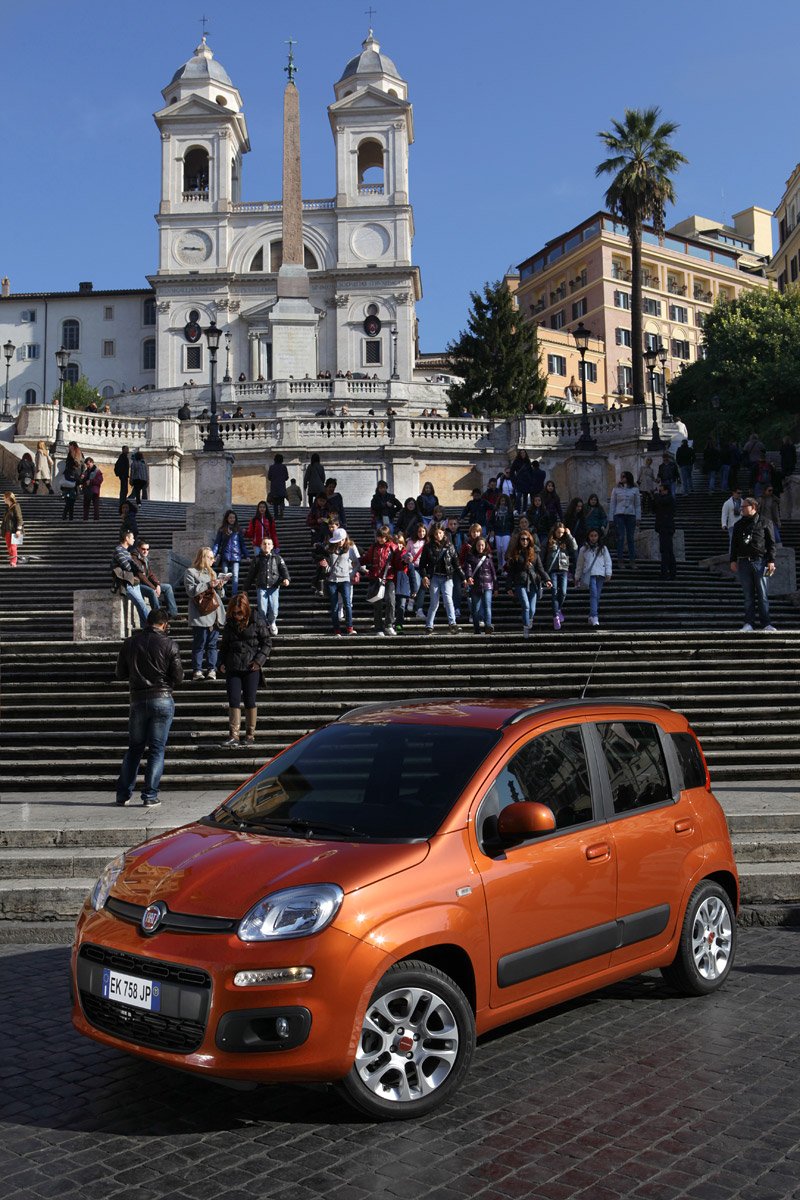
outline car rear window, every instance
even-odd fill
[[[706,772],[696,740],[691,733],[671,734],[673,744],[677,754],[683,778],[681,785],[683,789],[705,787],[706,781]]]
[[[309,823],[309,836],[340,835],[393,840],[427,838],[436,832],[470,778],[502,736],[498,730],[389,723],[383,725],[331,724],[279,755],[213,814],[215,824],[258,827],[260,821]]]
[[[608,769],[615,814],[620,814],[671,801],[672,797],[664,754],[656,725],[645,722],[610,722],[597,724]]]

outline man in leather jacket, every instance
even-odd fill
[[[775,572],[775,543],[771,525],[760,516],[756,499],[749,495],[741,501],[741,517],[733,527],[730,554],[730,570],[736,573],[743,591],[745,615],[741,632],[753,632],[757,609],[763,632],[776,632],[770,621],[766,579]]]
[[[121,768],[116,789],[116,805],[128,805],[135,788],[140,762],[147,746],[147,755],[141,801],[146,808],[159,806],[158,790],[163,771],[166,746],[175,710],[172,689],[183,681],[183,673],[177,641],[169,637],[169,614],[163,609],[157,609],[148,616],[146,626],[125,640],[119,654],[116,670],[116,679],[129,681],[130,693],[129,744]]]

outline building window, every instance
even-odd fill
[[[708,355],[708,351],[707,347],[704,342],[697,346],[697,359],[701,361],[707,359]]]
[[[671,344],[671,348],[672,356],[687,361],[690,357],[690,344],[687,340],[672,339]]]
[[[77,363],[72,362],[67,364],[65,375],[66,377],[66,383],[74,385],[78,383],[80,376],[80,369]]]
[[[618,391],[623,394],[632,394],[632,367],[620,365],[617,369],[618,379]]]
[[[688,324],[688,308],[681,305],[670,304],[669,309],[669,320],[684,324]]]
[[[106,400],[110,399],[115,393],[114,388],[110,385],[105,385],[102,390],[101,394],[103,399]]]
[[[588,310],[588,304],[585,296],[572,304],[572,319],[576,320],[585,316]]]
[[[183,345],[184,359],[184,372],[199,371],[203,370],[203,349],[202,345]]]
[[[109,306],[104,306],[104,320],[108,321],[113,320],[114,316],[114,309],[112,305],[107,305]]]
[[[37,403],[37,394],[35,388],[29,388],[25,390],[24,401],[26,405],[33,405]]]
[[[102,347],[102,357],[107,358],[115,357],[115,342],[112,340],[103,340]]]
[[[382,341],[379,339],[366,339],[364,342],[364,365],[381,365],[382,361]]]
[[[661,302],[657,300],[647,297],[643,298],[642,311],[648,316],[661,317]]]
[[[209,158],[208,151],[201,147],[193,147],[186,152],[184,159],[184,176],[183,185],[184,199],[204,199],[208,198],[209,180]]]
[[[64,349],[72,351],[76,351],[80,349],[80,331],[79,322],[75,319],[67,319],[62,322],[62,334],[61,343]]]
[[[143,301],[143,326],[155,326],[156,322],[156,302],[154,297],[149,297]]]
[[[552,329],[558,330],[564,327],[566,322],[565,314],[564,310],[560,310],[551,316],[550,323]]]
[[[597,367],[595,363],[586,361],[584,360],[579,367],[579,378],[583,379],[585,372],[585,378],[587,383],[597,383]]]
[[[261,272],[264,268],[264,250],[262,245],[254,255],[249,266],[249,271],[254,272]]]
[[[798,277],[798,256],[794,256],[791,261],[790,266],[790,276],[792,282],[796,281]]]
[[[787,274],[785,270],[778,276],[777,283],[778,289],[781,293],[785,291],[787,286]]]
[[[616,327],[616,344],[627,347],[632,347],[632,334],[630,329],[622,327]]]
[[[149,338],[144,341],[142,347],[142,370],[154,370],[156,365],[156,342],[155,338]]]
[[[619,308],[629,310],[631,306],[631,298],[630,293],[616,290],[614,293],[614,305]]]
[[[22,323],[35,323],[37,318],[37,309],[29,309],[27,310],[23,310],[20,315],[20,319]]]
[[[23,347],[24,353],[24,358],[27,360],[34,360],[40,357],[40,344],[28,344]]]
[[[565,377],[567,373],[567,361],[565,356],[554,354],[548,354],[547,358],[548,368],[548,373]]]

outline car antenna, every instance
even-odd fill
[[[594,659],[580,698],[582,701],[585,697],[586,691],[592,676],[599,656],[602,648],[598,648],[597,652]]]

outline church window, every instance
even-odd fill
[[[80,350],[80,329],[78,320],[74,319],[65,319],[62,324],[62,334],[61,343],[63,347],[68,350]]]
[[[156,322],[156,302],[153,297],[149,297],[143,301],[143,326],[155,326]]]
[[[361,142],[358,148],[358,191],[367,194],[383,194],[384,184],[384,151],[382,145],[374,139],[368,139]]]
[[[366,316],[379,316],[379,310],[378,305],[374,303],[370,303],[366,309]]]
[[[282,240],[278,239],[270,244],[270,270],[273,274],[280,269],[283,261],[283,249]],[[304,265],[307,270],[315,270],[319,269],[316,257],[308,247],[304,247]],[[251,266],[251,270],[262,269]]]
[[[215,97],[217,105],[223,106],[227,106],[227,99],[222,95],[218,95]]]
[[[78,363],[68,363],[66,369],[66,380],[67,384],[75,385],[79,382],[80,374],[80,369]]]
[[[106,358],[115,357],[115,344],[114,340],[107,340],[102,341],[102,357]]]
[[[37,403],[37,394],[35,388],[28,388],[25,392],[24,401],[26,405],[32,405]]]
[[[174,104],[178,102],[178,98],[177,96],[173,96],[170,100],[170,104]]]
[[[393,97],[398,98],[398,94],[396,90],[391,88],[389,89],[388,90],[388,94]]]
[[[101,394],[103,399],[106,400],[110,399],[115,393],[114,388],[110,385],[105,385],[102,390]]]
[[[304,247],[304,266],[309,270],[318,270],[318,264],[315,256],[309,249],[308,247]]]
[[[364,343],[364,361],[365,365],[381,365],[382,359],[382,343],[380,339],[366,339]]]
[[[142,344],[142,370],[154,370],[156,365],[156,342],[155,338],[148,338]]]
[[[184,372],[201,371],[203,368],[203,349],[201,345],[183,345],[184,361]]]
[[[206,149],[199,147],[194,147],[187,151],[184,160],[184,171],[183,190],[185,199],[207,199],[209,187],[209,156]]]
[[[255,254],[252,259],[249,268],[250,272],[263,271],[264,267],[264,251],[262,246]]]

